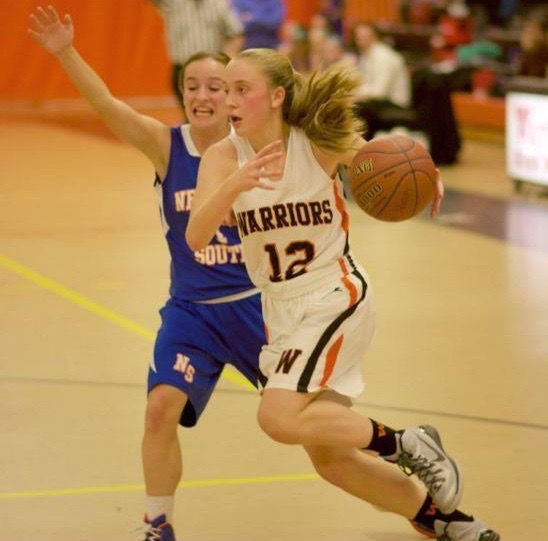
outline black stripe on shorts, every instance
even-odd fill
[[[365,297],[367,289],[367,283],[365,279],[355,267],[351,257],[346,257],[354,269],[352,273],[355,276],[362,282],[362,295],[355,304],[350,307],[337,317],[327,328],[320,338],[308,360],[304,370],[298,382],[297,391],[305,393],[308,392],[308,386],[315,368],[318,362],[320,355],[330,340],[343,322],[353,314],[357,308],[359,304]]]

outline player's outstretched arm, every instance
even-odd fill
[[[73,45],[74,29],[70,15],[66,14],[62,20],[51,5],[45,9],[39,7],[30,15],[31,25],[28,31],[31,36],[50,53],[55,56],[80,93],[90,104],[109,128],[121,139],[141,150],[152,162],[158,172],[164,172],[168,158],[170,135],[168,127],[155,119],[139,113],[122,101],[113,96],[104,82],[98,75],[83,59]]]

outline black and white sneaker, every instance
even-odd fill
[[[451,514],[458,506],[462,497],[463,487],[461,470],[454,460],[449,457],[443,449],[438,431],[433,426],[425,425],[404,430],[399,439],[399,451],[395,454],[384,458],[389,461],[397,463],[402,471],[409,475],[414,474],[424,483],[435,505],[445,514]]]
[[[481,520],[475,519],[471,521],[454,521],[447,523],[441,520],[436,520],[434,525],[438,541],[500,541],[500,536],[496,532],[486,526]]]

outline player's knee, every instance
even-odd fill
[[[180,415],[180,407],[174,404],[168,395],[159,392],[157,393],[151,393],[147,402],[145,417],[145,433],[152,435],[157,435],[171,432],[177,428]]]
[[[146,410],[145,421],[145,431],[150,434],[158,434],[165,430],[167,425],[167,408],[165,402],[160,399],[158,400],[152,400],[148,402]]]

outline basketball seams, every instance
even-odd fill
[[[399,143],[399,140],[395,140],[394,144],[400,148],[402,152],[408,160],[409,166],[412,174],[414,191],[414,203],[413,210],[410,215],[413,216],[416,214],[418,201],[418,184],[416,176],[416,172],[408,155],[408,152],[412,151],[416,147],[416,143],[413,141],[409,151],[404,150]],[[394,194],[396,193],[399,186],[394,190]],[[402,179],[402,183],[405,176],[405,174]]]
[[[421,151],[424,148],[415,141],[411,139],[402,139],[401,136],[398,136],[393,139],[393,144],[400,149],[401,152],[407,157],[408,152],[410,152],[417,147]],[[435,195],[436,182],[434,178],[433,180],[425,170],[423,172],[431,183]],[[402,148],[401,144],[404,140],[411,143],[411,146],[408,151]],[[414,159],[417,160],[422,159],[427,161],[428,164],[431,159],[423,156]],[[415,175],[413,175],[415,180],[415,186],[418,195],[418,186],[416,180]],[[417,171],[413,166],[413,172]],[[417,195],[416,202],[418,199]]]
[[[389,206],[393,199],[396,195],[401,185],[404,181],[409,172],[406,172],[397,182],[394,187],[382,208],[376,213],[372,216],[379,218],[381,217],[383,211]],[[417,196],[415,193],[415,204],[414,209],[416,209]]]
[[[403,161],[390,167],[385,169],[378,173],[373,176],[369,177],[360,184],[358,188],[355,187],[352,191],[352,195],[356,199],[363,194],[363,192],[370,188],[369,183],[374,180],[377,175],[383,173],[401,165],[407,163],[407,161]],[[435,180],[432,179],[427,170],[423,169],[419,169],[413,168],[414,172],[423,173],[426,177],[432,184],[432,186],[435,190]],[[424,158],[416,158],[413,161],[427,160]],[[404,176],[408,174],[413,171],[407,171]]]

